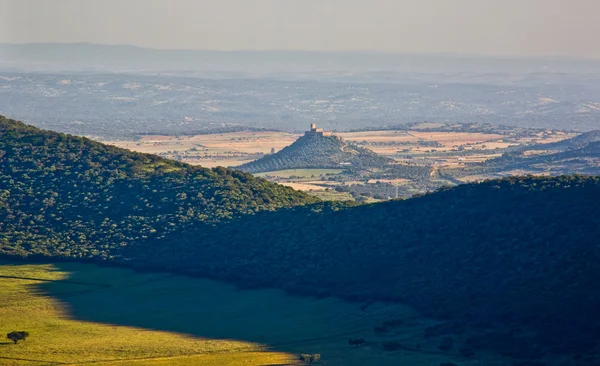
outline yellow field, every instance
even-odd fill
[[[232,133],[185,136],[174,136],[152,135],[141,136],[139,141],[109,141],[108,143],[123,148],[140,152],[156,154],[166,153],[166,156],[171,158],[178,154],[182,156],[182,161],[192,164],[206,167],[225,166],[235,166],[256,159],[260,153],[265,154],[270,153],[273,148],[276,152],[294,142],[300,136],[279,132],[238,132]]]
[[[296,190],[307,191],[321,191],[326,189],[328,187],[319,186],[321,185],[312,184],[309,182],[303,183],[305,182],[280,182],[280,184],[290,187]]]

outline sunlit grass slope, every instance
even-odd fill
[[[64,282],[43,282],[32,278],[56,281],[67,280],[72,273],[52,265],[1,265],[0,275],[28,278],[32,279],[0,278],[1,313],[0,328],[3,334],[15,329],[26,329],[31,335],[27,341],[14,345],[8,343],[0,345],[0,365],[12,364],[19,365],[25,364],[66,363],[80,364],[92,361],[105,361],[98,364],[113,364],[112,360],[129,360],[128,364],[137,358],[146,358],[134,364],[171,365],[212,364],[216,365],[241,364],[242,360],[248,364],[279,364],[291,362],[291,357],[283,353],[264,351],[264,347],[258,344],[244,341],[206,338],[172,332],[145,329],[127,325],[128,317],[135,316],[142,318],[168,316],[169,309],[176,311],[178,304],[169,304],[169,299],[158,294],[153,301],[164,303],[166,314],[151,314],[147,312],[132,314],[125,301],[122,306],[102,306],[102,298],[114,296],[114,291],[127,291],[127,287],[139,296],[144,294],[136,285],[147,281],[151,276],[116,270],[102,269],[94,266],[70,265],[65,266],[73,272],[85,270],[84,278],[91,284],[79,284]],[[59,297],[70,298],[77,297],[89,300],[89,309],[83,309],[91,315],[97,312],[100,319],[113,319],[114,325],[73,319],[70,313],[69,304],[55,299]],[[146,286],[147,296],[153,295],[150,287]],[[143,305],[139,304],[137,310],[142,310]],[[48,286],[48,293],[43,289]]]

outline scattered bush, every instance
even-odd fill
[[[388,342],[384,342],[382,345],[384,350],[387,351],[396,351],[404,348],[400,342],[396,341],[390,341]]]
[[[362,339],[352,339],[348,341],[349,345],[355,347],[357,347],[365,344],[366,343],[365,339],[361,338]]]
[[[452,350],[454,343],[453,338],[449,337],[444,337],[438,346],[438,349],[445,352]]]
[[[459,350],[459,353],[464,357],[470,357],[468,358],[475,356],[475,350],[471,347],[464,345],[466,346],[462,346]]]
[[[373,329],[376,334],[384,334],[389,332],[389,329],[387,327],[383,326],[377,326]]]
[[[16,344],[20,341],[24,341],[25,340],[29,337],[29,333],[25,331],[13,331],[9,333],[8,333],[6,337],[8,339],[12,341]]]
[[[384,327],[395,328],[393,327],[398,327],[404,324],[404,321],[401,319],[392,319],[384,322],[383,325]]]

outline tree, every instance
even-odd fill
[[[365,344],[366,343],[365,339],[361,338],[359,339],[352,339],[348,341],[349,345],[355,347],[357,347]]]
[[[13,341],[16,345],[19,341],[23,341],[26,340],[29,335],[29,333],[25,331],[13,331],[7,334],[7,339],[9,339]]]

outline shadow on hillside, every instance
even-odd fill
[[[161,273],[137,273],[131,270],[99,267],[90,264],[56,263],[55,268],[60,271],[69,273],[69,277],[63,281],[41,282],[35,285],[36,290],[57,300],[62,303],[72,319],[106,324],[172,332],[208,339],[221,339],[245,341],[272,347],[278,351],[293,354],[323,352],[323,343],[335,343],[336,353],[341,354],[352,351],[347,344],[349,338],[371,334],[373,328],[385,313],[371,314],[360,309],[360,304],[353,304],[334,299],[317,300],[312,298],[291,297],[278,290],[240,290],[231,285],[213,281]],[[395,308],[387,311],[391,317]]]

